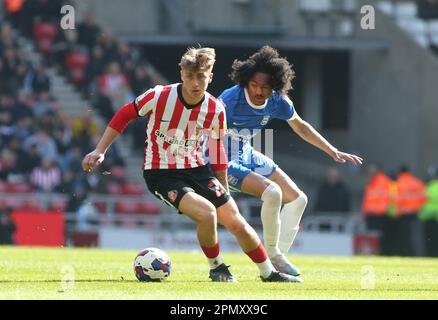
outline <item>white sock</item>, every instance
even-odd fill
[[[269,258],[264,261],[265,262],[260,263],[256,263],[257,267],[259,268],[260,274],[261,277],[266,278],[270,276],[272,272],[276,270],[272,264]]]
[[[261,209],[261,219],[263,227],[264,246],[265,246],[268,256],[271,258],[281,253],[278,244],[280,233],[280,212],[282,201],[282,192],[280,187],[276,183],[271,183],[264,191],[261,197],[261,199],[263,202]]]
[[[279,241],[279,248],[282,254],[287,254],[294,241],[297,234],[299,230],[299,224],[307,204],[307,196],[301,191],[299,197],[293,201],[285,204],[280,214],[281,226]]]
[[[208,260],[209,266],[210,264],[210,269],[214,269],[220,265],[220,264],[224,263],[223,258],[222,260],[221,256],[217,256],[216,258],[207,258]]]

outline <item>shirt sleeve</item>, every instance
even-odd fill
[[[226,110],[228,110],[233,109],[237,102],[238,101],[239,87],[238,88],[237,86],[230,89],[228,89],[222,92],[218,98],[218,99],[223,105]]]
[[[278,107],[276,111],[276,118],[278,118],[284,120],[289,120],[294,118],[296,114],[293,102],[291,100],[287,95],[283,95],[278,97],[277,102]]]
[[[150,89],[136,98],[134,101],[134,106],[136,110],[138,116],[143,117],[151,113],[153,109],[156,105],[156,92],[155,88],[151,89]]]
[[[117,131],[117,132],[122,133],[128,125],[133,119],[137,118],[137,114],[135,109],[134,106],[134,102],[131,102],[126,104],[118,110],[112,118],[108,125],[110,127]]]
[[[120,133],[122,133],[126,128],[131,121],[136,118],[145,116],[151,113],[155,105],[155,99],[156,93],[155,89],[150,89],[138,97],[133,101],[122,106],[116,113],[111,120],[108,125]]]

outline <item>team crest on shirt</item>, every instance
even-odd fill
[[[172,203],[175,202],[176,199],[178,195],[178,191],[176,190],[172,190],[168,192],[168,197],[169,199]]]
[[[265,115],[262,120],[260,124],[263,126],[267,124],[270,118],[270,115]]]

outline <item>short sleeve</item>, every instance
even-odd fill
[[[155,88],[148,90],[144,93],[138,96],[134,101],[134,106],[137,112],[138,116],[142,116],[141,117],[145,116],[152,111],[156,104],[155,102],[155,98],[157,94]]]
[[[296,115],[294,105],[290,98],[286,95],[281,95],[283,96],[278,96],[277,100],[277,104],[276,117],[283,120],[287,120],[291,119]]]
[[[219,101],[223,104],[226,109],[233,109],[236,104],[238,100],[239,88],[240,87],[236,86],[229,89],[223,91],[218,98]]]

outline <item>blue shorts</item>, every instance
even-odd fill
[[[228,182],[230,191],[236,192],[240,192],[241,186],[244,179],[249,173],[254,172],[266,178],[272,175],[277,168],[278,167],[273,160],[259,152],[249,147],[245,152],[240,155],[237,159],[233,159],[228,162]]]

